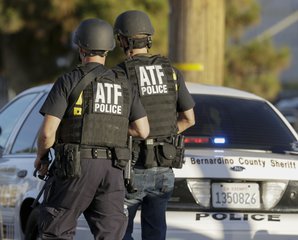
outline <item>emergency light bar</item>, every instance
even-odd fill
[[[225,144],[226,143],[226,139],[223,137],[216,137],[213,139],[213,143],[218,144]]]
[[[200,144],[209,143],[209,137],[185,137],[184,143],[193,143]]]
[[[226,142],[226,138],[222,137],[216,137],[212,138],[208,137],[187,137],[189,136],[185,137],[184,143],[189,144],[193,143],[196,144],[205,144],[209,143],[218,144],[225,144]]]

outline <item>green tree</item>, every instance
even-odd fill
[[[224,85],[253,92],[270,100],[274,99],[281,88],[279,79],[278,79],[281,72],[289,63],[290,57],[288,48],[283,48],[277,49],[275,47],[270,39],[259,40],[255,40],[245,43],[241,42],[241,38],[245,29],[249,26],[257,24],[260,19],[260,9],[256,1],[257,0],[226,0],[226,23],[227,43],[225,55],[225,70]]]
[[[167,26],[167,15],[168,5],[166,1],[150,0],[139,1],[137,0],[91,0],[87,1],[81,0],[28,0],[24,1],[20,0],[0,0],[0,73],[7,79],[10,88],[17,93],[26,88],[43,83],[49,82],[53,82],[61,72],[68,70],[78,62],[78,56],[72,44],[72,37],[73,31],[80,21],[87,18],[96,17],[104,19],[113,24],[115,17],[123,11],[133,9],[137,9],[146,11],[152,19],[153,23],[156,27],[156,33],[154,37],[152,52],[160,52],[164,54],[166,52]],[[108,58],[107,65],[111,66],[120,61],[123,54],[118,50],[112,52]]]

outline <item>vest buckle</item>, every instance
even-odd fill
[[[106,154],[108,159],[112,159],[112,153],[110,149],[106,149]]]
[[[94,148],[92,148],[91,152],[93,160],[94,159],[98,158],[98,149]]]

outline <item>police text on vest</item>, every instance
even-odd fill
[[[107,83],[97,83],[97,85],[94,103],[94,109],[93,107],[94,112],[114,114],[121,115],[122,113],[123,100],[122,91],[121,85],[117,84]]]
[[[141,96],[147,95],[162,94],[168,93],[165,74],[164,75],[163,69],[161,65],[151,65],[149,66],[139,66],[139,84]]]

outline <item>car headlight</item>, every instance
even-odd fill
[[[28,184],[18,184],[20,185],[14,184],[10,184],[8,185],[0,185],[0,205],[4,207],[12,207],[16,206],[16,204],[21,194],[22,194],[27,190],[28,186]]]
[[[210,207],[210,180],[205,180],[191,179],[187,179],[187,185],[191,193],[197,204],[204,207]]]
[[[288,181],[273,181],[269,182],[262,182],[262,195],[263,205],[265,209],[270,209],[276,206],[277,202],[278,203],[287,187],[288,183]]]

